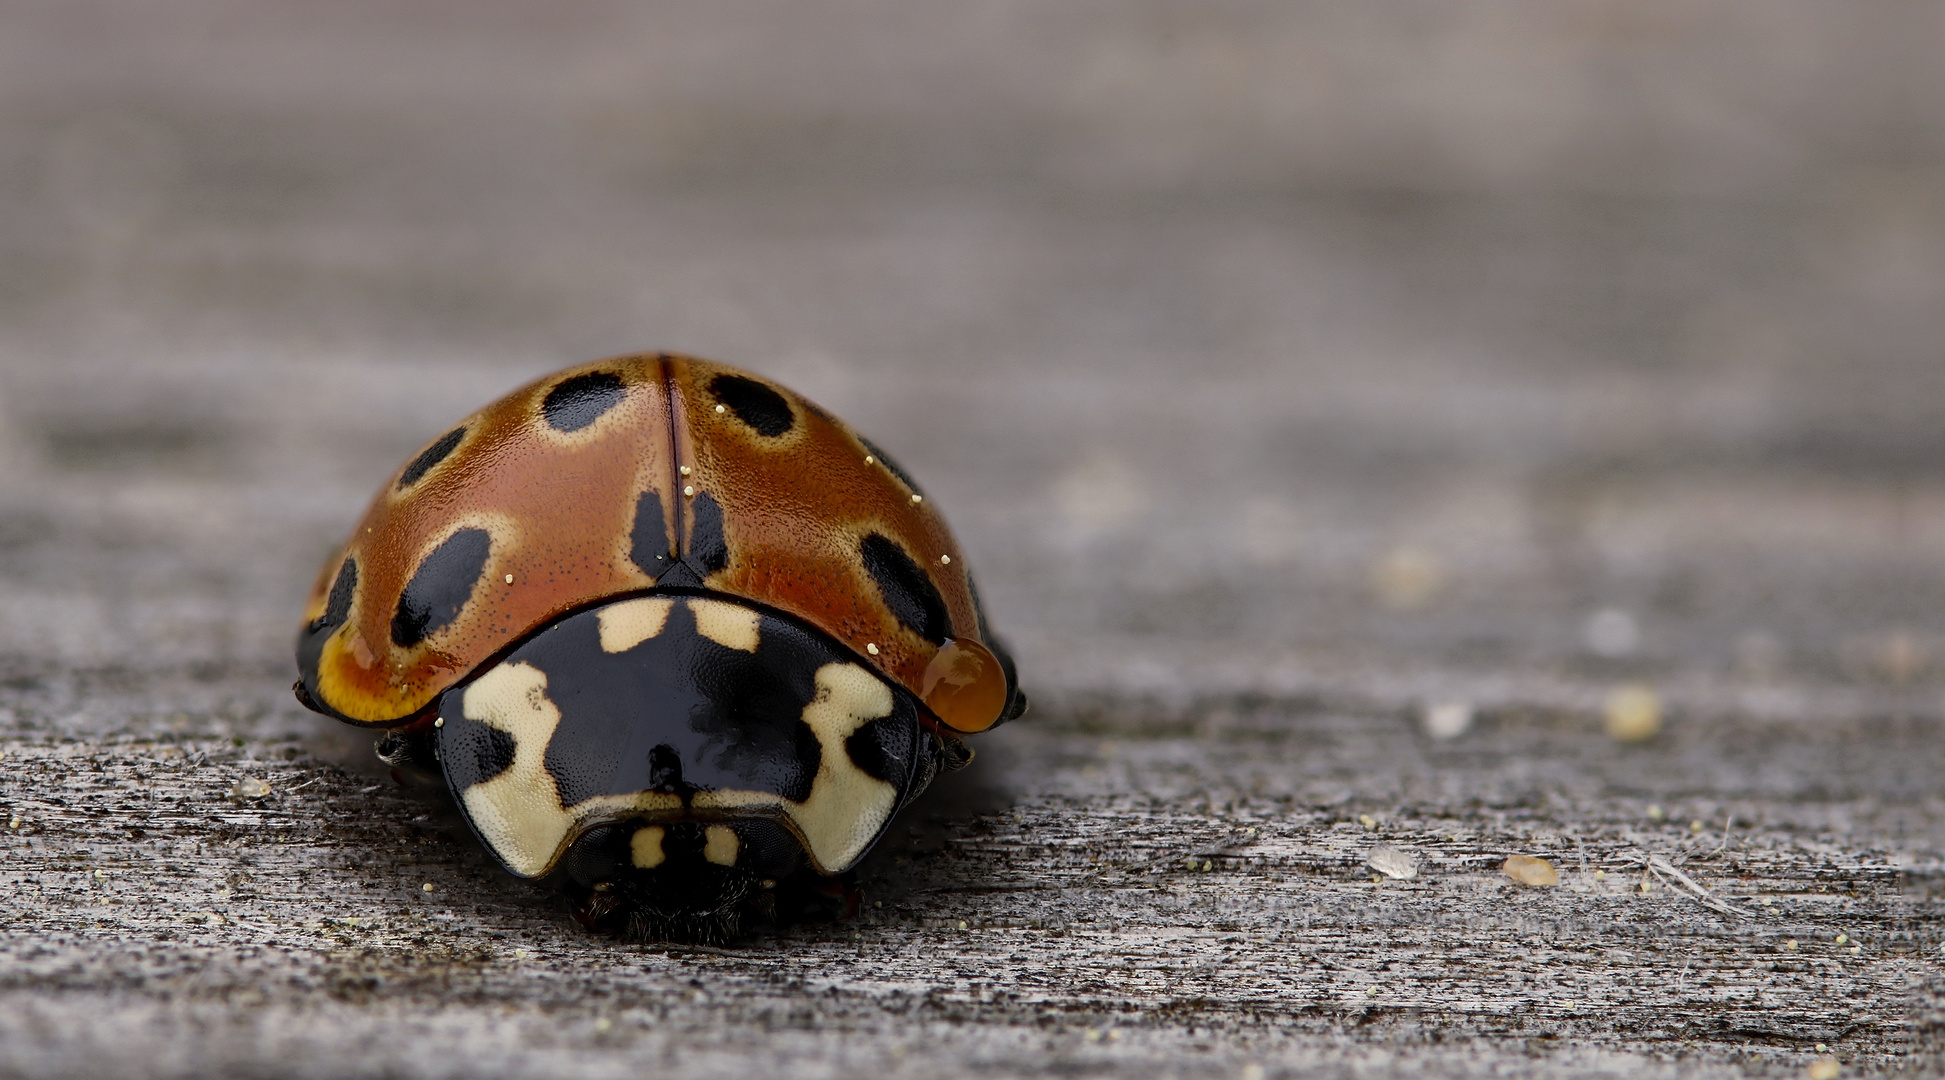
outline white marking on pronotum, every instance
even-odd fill
[[[718,601],[696,599],[687,602],[694,617],[698,632],[704,637],[728,648],[752,653],[756,651],[760,637],[760,614],[752,609]]]
[[[645,597],[609,605],[597,613],[600,640],[603,652],[620,654],[662,633],[675,600],[664,597]]]
[[[820,763],[808,797],[802,804],[786,802],[786,811],[804,835],[811,856],[827,871],[846,870],[863,854],[896,807],[897,788],[866,773],[852,760],[845,744],[847,739],[867,722],[891,714],[893,699],[886,684],[856,664],[836,662],[822,666],[815,674],[816,696],[801,715],[816,735],[821,747]]]
[[[652,869],[661,864],[666,858],[664,843],[665,829],[661,826],[648,826],[637,830],[631,837],[631,860],[634,866],[643,869]]]
[[[490,669],[463,692],[464,715],[512,736],[514,755],[510,766],[494,778],[469,786],[460,797],[467,816],[489,848],[514,873],[531,879],[549,871],[572,836],[591,824],[642,815],[683,815],[682,798],[671,793],[650,792],[597,796],[563,808],[557,783],[545,767],[545,753],[562,716],[547,694],[547,674],[527,662],[507,662]],[[815,696],[800,715],[819,741],[820,762],[808,796],[801,804],[771,792],[725,789],[695,792],[693,810],[779,808],[804,840],[806,852],[821,871],[836,874],[854,865],[890,818],[897,800],[896,786],[865,773],[850,756],[845,742],[863,725],[891,713],[893,700],[889,686],[858,664],[833,661],[814,673]],[[643,827],[631,840],[631,855],[637,866],[648,866],[661,845],[660,827]],[[613,607],[659,602],[673,606],[670,598],[644,598]],[[724,855],[728,841],[710,835],[716,855]]]
[[[709,825],[705,831],[705,844],[703,853],[706,861],[721,866],[734,866],[740,850],[740,839],[734,829],[726,825]]]
[[[892,696],[886,684],[855,663],[832,662],[815,673],[816,696],[801,716],[816,735],[820,748],[820,763],[808,798],[800,804],[769,792],[729,789],[696,792],[692,804],[697,809],[747,810],[780,807],[805,841],[806,852],[821,871],[834,874],[851,868],[878,834],[896,806],[897,789],[890,783],[868,775],[852,760],[844,743],[864,724],[891,713]]]
[[[547,674],[525,662],[499,664],[477,679],[462,695],[464,715],[511,736],[515,749],[511,766],[492,779],[470,786],[461,795],[468,817],[488,845],[514,873],[531,878],[548,870],[575,821],[560,802],[558,788],[544,765],[545,752],[562,715],[547,695]]]

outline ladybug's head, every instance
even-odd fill
[[[781,891],[787,899],[802,891],[793,885],[804,864],[801,844],[784,825],[760,818],[722,823],[683,821],[659,824],[638,820],[598,826],[583,833],[572,843],[557,872],[578,920],[591,929],[631,939],[720,943],[734,938],[749,924],[776,920],[780,883],[792,882]]]

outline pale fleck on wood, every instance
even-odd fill
[[[1522,885],[1537,887],[1553,886],[1559,883],[1559,877],[1551,863],[1543,858],[1521,854],[1508,855],[1500,870],[1505,876]]]

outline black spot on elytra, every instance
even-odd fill
[[[638,497],[631,534],[631,559],[643,572],[658,579],[670,567],[672,547],[664,509],[659,494],[653,491],[645,491]]]
[[[327,606],[323,614],[311,624],[310,629],[313,633],[341,625],[347,620],[358,580],[358,567],[354,558],[346,558],[340,567],[327,599]]]
[[[416,570],[400,598],[391,626],[391,638],[398,647],[410,648],[450,623],[466,605],[484,569],[491,545],[490,534],[481,528],[465,528],[456,532],[431,552]]]
[[[873,442],[860,436],[860,441],[877,460],[914,494],[923,495],[923,491],[902,467]]]
[[[587,427],[607,411],[620,403],[625,395],[625,385],[618,375],[607,372],[595,372],[569,378],[556,386],[547,394],[542,404],[543,416],[549,425],[563,432],[577,431]]]
[[[988,620],[976,582],[971,572],[967,569],[966,574],[967,587],[974,609],[980,635],[983,639],[990,636]]]
[[[493,779],[511,767],[516,753],[516,743],[513,735],[466,716],[460,699],[464,689],[448,694],[449,700],[441,703],[441,715],[444,721],[438,731],[439,761],[455,791],[463,792],[471,786]]]
[[[1008,698],[998,722],[1003,722],[1015,719],[1024,714],[1028,706],[1027,697],[1020,688],[1015,661],[1002,641],[990,630],[988,621],[974,577],[968,570],[966,580],[974,607],[981,639],[998,660],[1006,679]]]
[[[468,429],[461,427],[449,432],[424,450],[406,466],[397,484],[397,489],[402,490],[418,481],[431,469],[449,456],[464,438]]]
[[[710,382],[710,393],[746,424],[762,435],[772,437],[779,436],[789,431],[795,423],[794,413],[785,398],[773,389],[755,380],[736,375],[719,375]]]
[[[880,590],[887,605],[901,624],[937,646],[954,635],[946,605],[936,586],[911,557],[895,542],[875,532],[865,537],[860,546],[863,563]]]
[[[706,492],[700,492],[690,502],[692,523],[688,552],[684,560],[700,574],[706,576],[721,570],[726,566],[728,557],[722,511],[717,501]]]

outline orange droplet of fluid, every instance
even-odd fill
[[[974,641],[948,640],[925,668],[921,682],[921,700],[948,728],[967,733],[982,731],[995,724],[1006,704],[1007,686],[1005,674],[997,658],[982,645]]]

